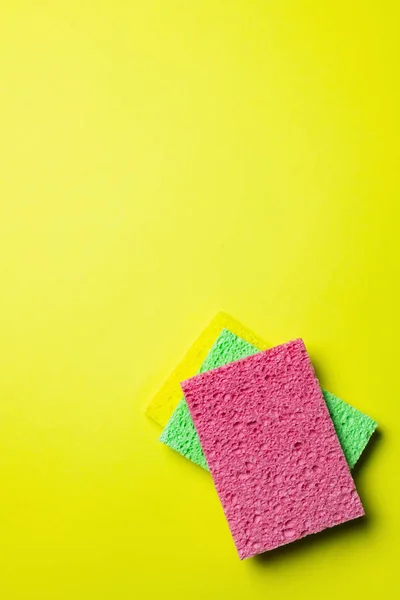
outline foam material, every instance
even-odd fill
[[[353,468],[369,440],[377,425],[375,421],[329,392],[322,390],[341,445],[349,465]],[[208,468],[201,446],[199,438],[193,424],[185,399],[181,399],[160,437],[160,441],[175,450],[195,463],[206,469]],[[224,328],[200,368],[200,372],[204,372],[257,353],[259,349]]]
[[[362,516],[364,512],[314,371],[302,340],[296,340],[196,376],[182,383],[182,388],[240,558],[247,558],[352,519]]]
[[[268,344],[253,332],[229,315],[220,311],[212,320],[192,345],[181,362],[171,374],[160,389],[152,399],[146,410],[146,415],[162,427],[165,427],[174,410],[182,397],[182,391],[180,387],[180,382],[198,373],[209,352],[218,336],[224,328],[229,330],[250,344],[261,350],[268,349]]]

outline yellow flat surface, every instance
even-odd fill
[[[274,598],[337,599],[398,598],[400,463],[400,407],[398,385],[399,294],[397,281],[399,258],[399,2],[246,0],[2,1],[0,25],[0,597],[5,600],[256,599]],[[378,420],[382,433],[356,473],[356,482],[368,514],[365,520],[255,560],[239,561],[209,476],[157,441],[160,429],[143,415],[146,406],[211,318],[220,310],[230,313],[272,345],[303,336],[324,387]]]

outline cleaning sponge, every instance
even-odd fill
[[[340,442],[350,468],[354,466],[366,445],[377,425],[375,421],[324,389],[323,394]],[[165,428],[160,438],[162,442],[197,464],[207,469],[207,464],[185,400],[181,399]],[[200,374],[207,371],[259,352],[258,348],[242,339],[224,328],[200,368]]]
[[[311,364],[302,340],[296,340],[283,345],[201,374],[183,383],[182,388],[231,531],[240,558],[246,558],[332,526],[363,515],[364,511],[357,493]]]
[[[322,390],[325,400],[341,445],[350,468],[354,467],[361,455],[372,435],[377,427],[377,422],[357,409],[353,407],[326,390]]]

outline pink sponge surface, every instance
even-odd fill
[[[194,377],[182,383],[182,388],[240,558],[244,559],[363,515],[364,511],[336,434],[306,349],[302,340],[296,340]]]

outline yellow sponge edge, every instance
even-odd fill
[[[217,338],[223,329],[227,329],[247,342],[262,350],[268,349],[268,344],[258,336],[235,319],[224,312],[219,312],[212,320],[192,345],[183,359],[171,374],[160,389],[155,395],[146,409],[146,415],[164,428],[182,397],[182,391],[179,383],[195,375],[199,370]]]

